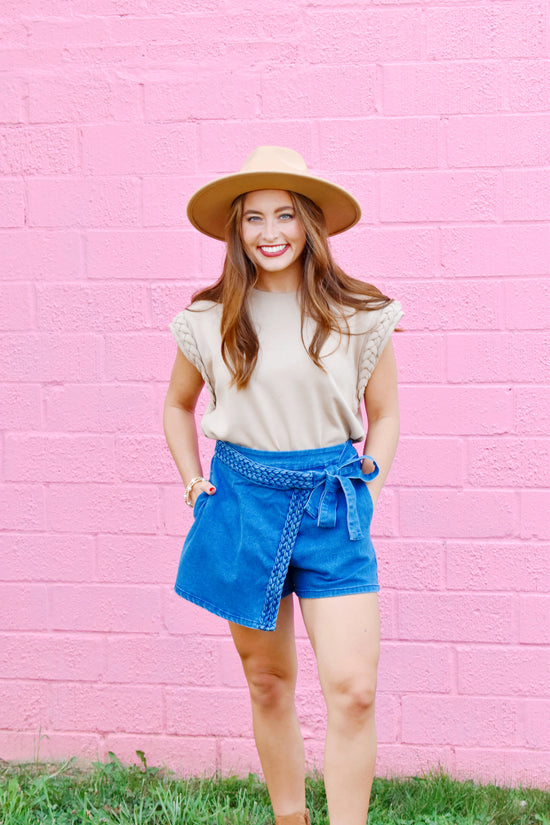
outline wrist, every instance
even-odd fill
[[[185,491],[184,498],[185,502],[188,506],[193,507],[196,498],[198,494],[195,489],[198,484],[202,482],[208,483],[207,479],[201,476],[196,476],[192,478],[186,486]],[[193,492],[195,494],[192,499]]]

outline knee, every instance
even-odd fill
[[[246,673],[251,700],[255,706],[265,710],[280,709],[287,705],[294,703],[294,679],[287,674],[280,672],[260,670],[252,670]]]
[[[340,717],[354,723],[361,723],[374,714],[376,687],[376,680],[365,677],[352,676],[347,678],[341,678],[332,683],[328,691],[327,700],[328,713],[336,711]]]

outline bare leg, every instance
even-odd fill
[[[230,629],[238,652],[241,658],[251,697],[255,740],[275,815],[293,814],[305,810],[305,787],[304,748],[295,707],[295,689],[297,670],[292,595],[281,601],[276,630],[272,632],[256,630],[230,623]]]
[[[376,754],[376,734],[374,714],[374,702],[379,651],[379,618],[377,593],[367,593],[315,599],[301,599],[301,605],[304,619],[316,656],[321,685],[327,705],[328,726],[325,747],[324,774],[330,825],[366,825]]]

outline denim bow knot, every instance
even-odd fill
[[[312,517],[317,519],[318,526],[322,528],[331,528],[336,525],[337,509],[337,494],[341,487],[346,501],[348,534],[351,540],[361,540],[364,536],[361,528],[357,505],[355,482],[359,481],[362,484],[375,478],[379,473],[379,467],[372,457],[366,455],[353,458],[338,466],[329,467],[321,472],[315,472],[315,484],[306,504],[306,512]],[[352,466],[359,462],[368,457],[374,464],[375,469],[370,473],[363,473],[359,463],[359,469]]]

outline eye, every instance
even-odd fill
[[[252,215],[247,217],[247,222],[256,222],[260,220],[260,217],[257,215]]]
[[[280,218],[287,221],[290,220],[294,219],[294,215],[291,213],[282,213],[280,216]]]

